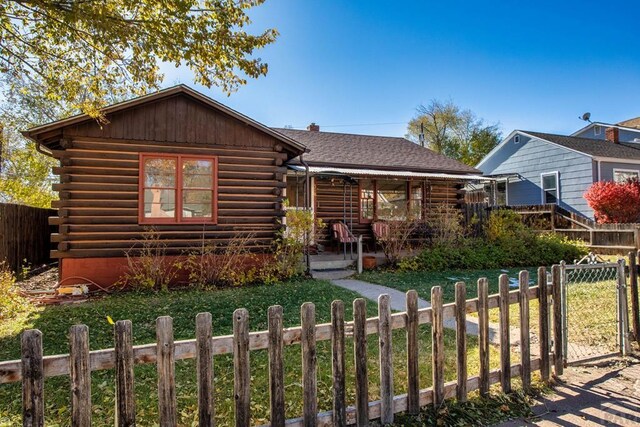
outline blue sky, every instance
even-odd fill
[[[276,42],[257,54],[270,65],[268,76],[252,80],[229,97],[217,90],[194,86],[189,70],[163,67],[167,87],[178,82],[191,85],[235,109],[267,125],[303,127],[313,121],[328,131],[402,136],[418,105],[428,103],[431,99],[452,100],[462,107],[470,109],[489,123],[499,123],[505,135],[514,128],[559,133],[570,133],[584,124],[576,117],[589,110],[594,121],[615,122],[640,115],[640,62],[638,28],[640,2],[552,1],[355,1],[267,0],[263,5],[249,10],[256,28],[276,27],[281,34]]]

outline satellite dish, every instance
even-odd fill
[[[590,112],[586,112],[580,117],[583,121],[587,121],[591,123],[590,116],[591,118],[591,114]]]

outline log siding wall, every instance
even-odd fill
[[[123,257],[125,251],[139,244],[147,225],[139,224],[139,160],[141,154],[174,154],[217,157],[218,213],[217,224],[164,224],[152,225],[167,247],[167,255],[179,254],[189,248],[201,244],[203,235],[210,243],[222,246],[238,235],[252,234],[251,248],[257,251],[267,250],[271,245],[283,214],[281,204],[286,170],[283,164],[291,156],[280,141],[221,113],[185,97],[174,97],[114,114],[109,123],[100,127],[95,121],[64,128],[59,150],[53,150],[53,156],[60,160],[60,166],[53,169],[61,181],[53,186],[61,198],[52,206],[59,209],[59,216],[51,219],[51,223],[59,226],[59,232],[51,237],[58,247],[51,252],[54,258]]]

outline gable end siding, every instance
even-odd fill
[[[511,140],[488,161],[481,168],[484,174],[498,174],[517,173],[523,178],[519,180],[514,178],[510,179],[508,192],[510,205],[519,205],[538,204],[542,203],[541,174],[558,171],[560,183],[560,205],[568,210],[592,217],[593,213],[583,197],[583,193],[593,181],[593,164],[590,157],[538,139],[533,139],[521,136],[521,143],[515,144]]]

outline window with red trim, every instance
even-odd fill
[[[139,218],[140,223],[154,224],[192,222],[206,223],[215,223],[217,219],[217,157],[211,157],[153,154],[140,155],[140,195]]]

